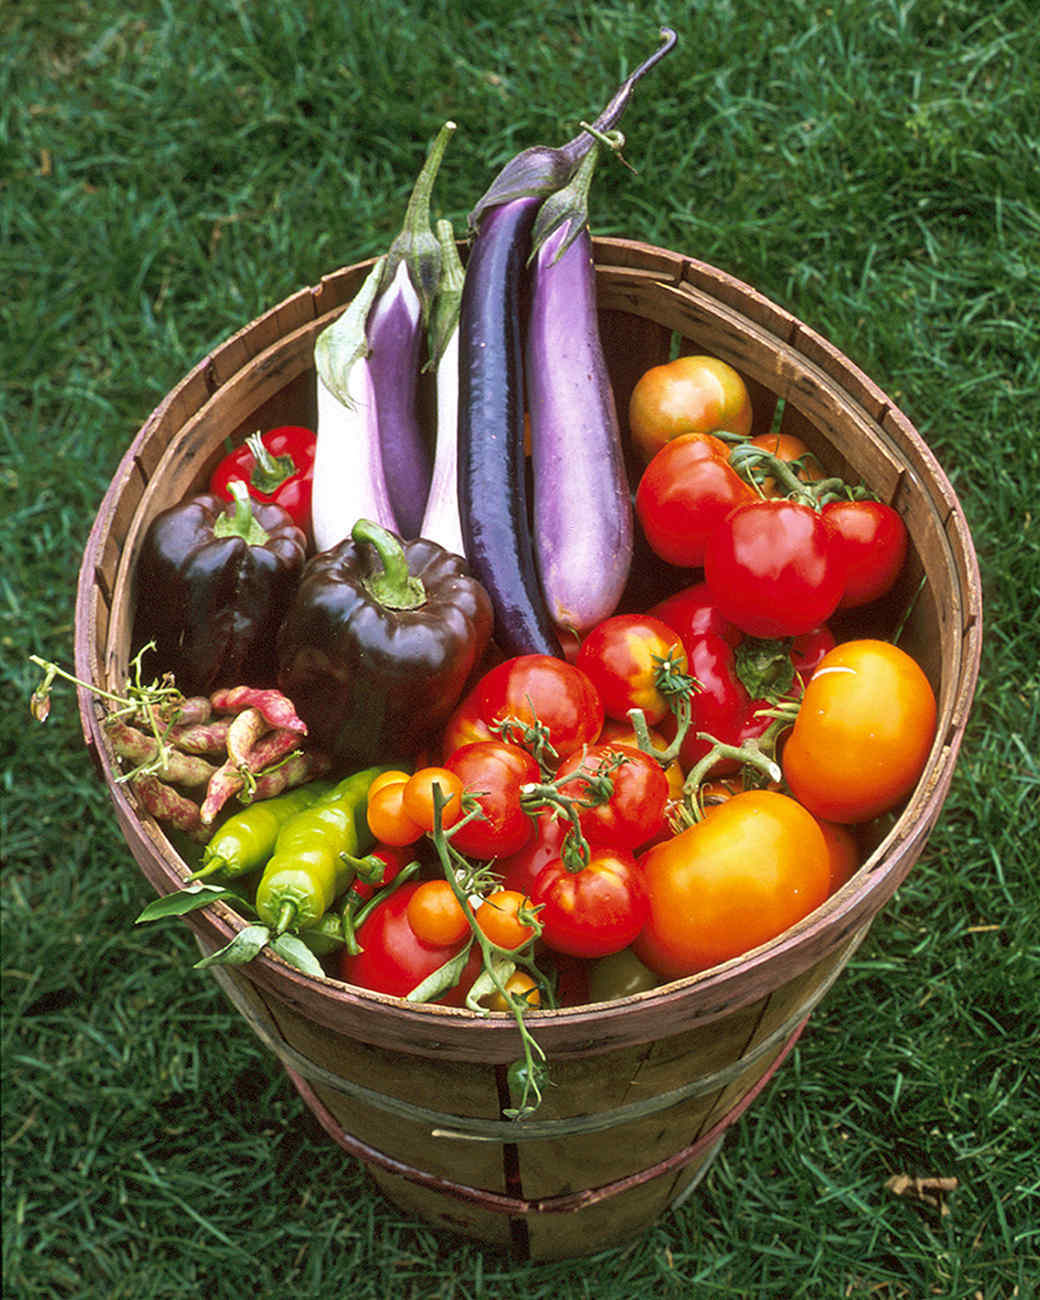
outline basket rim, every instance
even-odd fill
[[[874,918],[905,878],[932,828],[948,792],[977,681],[981,654],[982,610],[978,563],[967,522],[952,485],[925,441],[900,409],[847,357],[748,284],[706,262],[636,240],[596,236],[593,241],[597,269],[659,263],[672,283],[702,282],[721,287],[730,301],[764,304],[796,334],[801,329],[828,348],[843,376],[848,375],[899,425],[900,436],[911,442],[951,509],[941,532],[961,563],[954,566],[965,618],[953,697],[962,707],[937,735],[922,778],[884,838],[848,883],[805,919],[772,940],[717,967],[620,1000],[529,1013],[526,1020],[548,1053],[579,1040],[595,1049],[630,1041],[632,1019],[667,1020],[674,1032],[714,1020],[761,996],[767,971],[781,963],[792,976],[813,963]],[[445,1047],[445,1039],[478,1034],[482,1059],[510,1059],[520,1039],[509,1013],[481,1015],[462,1008],[412,1004],[332,979],[317,982],[265,950],[251,965],[256,982],[284,1001],[322,1011],[331,1025],[347,1026],[361,1038],[379,1042],[378,1020],[391,1015],[401,1033],[434,1050]],[[329,284],[363,274],[374,258],[333,271],[319,285],[299,290],[240,329],[200,360],[154,408],[125,452],[101,502],[85,547],[78,580],[75,612],[76,674],[89,680],[94,659],[103,660],[102,647],[94,645],[99,559],[109,538],[116,506],[127,482],[137,472],[141,447],[172,404],[192,386],[204,381],[211,396],[219,389],[214,359],[230,345],[308,294],[318,317]],[[122,785],[100,728],[99,711],[89,690],[77,688],[83,735],[112,798],[123,833],[143,870],[142,855],[154,863],[154,871],[144,871],[159,894],[182,886],[188,871],[155,822],[139,818]],[[186,919],[209,946],[221,946],[247,923],[234,911],[219,902]]]

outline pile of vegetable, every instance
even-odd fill
[[[125,696],[108,696],[107,737],[143,807],[165,823],[191,869],[183,890],[149,905],[140,920],[177,915],[224,899],[247,918],[231,944],[198,964],[247,962],[267,948],[308,974],[409,999],[514,1015],[525,1047],[516,1116],[536,1107],[544,1078],[540,1050],[524,1016],[533,1009],[616,999],[739,957],[805,918],[858,870],[869,823],[895,810],[917,783],[933,742],[937,704],[926,676],[893,639],[870,633],[870,615],[903,573],[908,537],[901,516],[862,486],[830,476],[805,445],[777,432],[752,437],[752,402],[740,373],[718,357],[683,356],[644,373],[631,393],[625,441],[599,336],[587,201],[598,154],[621,148],[616,126],[636,83],[675,43],[667,28],[659,48],[623,83],[600,116],[560,149],[526,149],[504,168],[472,211],[465,268],[449,223],[430,224],[431,190],[455,124],[441,130],[412,193],[401,234],[315,345],[316,431],[288,426],[254,434],[213,469],[206,491],[165,509],[149,525],[137,564],[137,653]],[[436,383],[436,428],[423,425],[423,371]],[[33,712],[44,717],[57,666],[46,664]],[[833,629],[851,609],[868,632],[843,640]],[[639,567],[652,566],[658,591],[647,601]]]

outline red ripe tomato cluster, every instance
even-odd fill
[[[674,373],[682,393],[704,388],[693,422],[685,425],[667,365],[652,370],[632,407],[633,435],[646,463],[636,491],[636,513],[649,547],[680,576],[671,594],[644,610],[613,614],[585,634],[562,659],[533,653],[497,662],[466,693],[417,772],[383,773],[369,797],[369,827],[385,845],[414,845],[434,831],[446,835],[456,860],[479,864],[468,900],[446,879],[407,883],[372,914],[358,935],[362,952],[343,959],[343,978],[391,993],[404,993],[452,960],[459,980],[440,1000],[460,1003],[480,968],[475,929],[505,954],[547,955],[578,1000],[617,996],[728,962],[788,930],[845,883],[860,866],[858,828],[903,801],[919,778],[934,740],[936,700],[922,668],[893,642],[869,635],[838,641],[830,622],[845,609],[859,609],[891,591],[905,561],[907,532],[897,511],[829,478],[802,442],[785,434],[750,437],[750,404],[737,372],[695,357]],[[510,990],[535,1006],[543,989],[518,967]],[[701,427],[726,410],[730,431]],[[766,774],[745,789],[748,763]]]

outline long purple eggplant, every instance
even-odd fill
[[[418,535],[429,488],[431,469],[430,455],[419,419],[417,404],[418,378],[424,330],[439,279],[441,249],[430,223],[430,195],[447,142],[457,127],[449,121],[440,130],[412,190],[401,232],[390,246],[380,292],[368,322],[369,367],[375,392],[383,464],[392,507],[402,536],[412,539]]]
[[[521,282],[528,257],[533,221],[544,197],[566,186],[597,137],[585,130],[560,149],[528,148],[505,165],[469,216],[474,235],[467,265],[460,317],[459,500],[467,556],[474,573],[490,593],[495,613],[495,641],[506,654],[562,653],[556,627],[537,575],[527,502],[523,445],[524,386],[520,312]],[[624,81],[593,125],[595,132],[604,133],[615,127],[639,78],[676,45],[675,32],[661,28],[662,45]],[[568,493],[566,479],[556,479],[555,491]],[[583,504],[572,497],[572,508],[577,512]]]
[[[523,429],[524,424],[520,288],[532,228],[540,197],[513,200],[486,211],[467,263],[460,314],[459,353],[459,497],[465,551],[472,570],[491,596],[495,616],[494,641],[507,656],[536,653],[558,656],[563,652],[539,586],[528,520]]]
[[[525,372],[532,445],[534,550],[543,593],[554,624],[583,634],[614,612],[628,579],[633,549],[633,512],[613,392],[598,329],[595,271],[583,197],[574,214],[563,218],[537,245],[527,332]],[[596,155],[593,150],[582,163],[575,183],[585,195]],[[539,223],[549,206],[564,195],[562,191],[544,204]]]

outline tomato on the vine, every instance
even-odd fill
[[[648,851],[642,860],[650,903],[649,919],[633,946],[638,958],[662,977],[677,978],[711,968],[771,940],[815,909],[828,896],[829,862],[824,835],[813,816],[794,799],[774,791],[747,791],[733,796],[694,826]]]
[[[531,902],[541,907],[542,940],[550,949],[581,958],[601,957],[629,946],[645,925],[650,906],[645,882],[640,867],[628,851],[593,847],[587,866],[572,873],[561,859],[548,864],[540,873],[532,889]]]
[[[908,533],[902,518],[892,507],[879,501],[867,500],[832,501],[823,507],[822,514],[841,539],[841,548],[845,570],[845,586],[839,608],[857,608],[883,596],[893,587],[903,567],[908,547]]]
[[[425,943],[416,936],[408,920],[408,904],[423,882],[409,882],[399,888],[376,906],[358,929],[357,938],[362,950],[358,953],[342,952],[339,971],[340,978],[351,985],[403,998],[435,971],[461,953],[468,940],[442,945]],[[470,987],[481,971],[483,963],[479,945],[474,943],[467,957],[462,975],[456,985],[434,1001],[448,1005],[461,1006]]]
[[[441,766],[426,766],[418,769],[406,782],[402,796],[403,812],[426,833],[434,830],[434,790],[439,791],[442,806],[440,810],[441,824],[447,830],[460,818],[462,811],[461,797],[463,785],[457,774]]]
[[[824,476],[824,469],[804,441],[792,434],[774,432],[755,436],[749,440],[749,445],[761,448],[780,460],[790,464],[796,475],[803,482],[810,483],[820,481]],[[773,477],[766,475],[758,485],[765,496],[772,497],[784,495],[783,490]]]
[[[534,653],[511,658],[491,669],[477,684],[480,716],[492,730],[499,729],[504,738],[538,748],[538,738],[524,736],[532,729],[537,729],[543,737],[558,761],[597,739],[604,720],[603,703],[595,687],[586,674],[575,665],[550,655]]]
[[[794,796],[818,817],[844,824],[862,823],[894,807],[909,793],[921,775],[935,736],[937,707],[934,692],[924,672],[912,657],[892,643],[869,638],[841,643],[826,655],[806,687],[798,715],[784,746],[781,763],[784,776]]]
[[[374,782],[368,793],[366,816],[369,829],[376,839],[397,847],[401,847],[417,842],[424,833],[423,827],[409,816],[404,806],[404,792],[410,778],[410,773],[383,773]]]
[[[636,512],[648,543],[657,556],[674,565],[693,568],[703,565],[707,541],[729,512],[738,505],[756,500],[756,493],[729,465],[727,447],[718,438],[692,433],[680,435],[668,442],[655,455],[641,475],[635,497]]]
[[[643,373],[634,387],[629,404],[629,423],[634,445],[645,462],[672,438],[689,432],[704,433],[723,431],[747,436],[752,424],[752,407],[747,387],[742,377],[732,366],[718,358],[702,355],[687,355],[651,368]]]
[[[605,619],[591,629],[583,642],[576,661],[578,667],[585,672],[597,690],[608,718],[627,722],[630,708],[641,708],[648,724],[658,723],[671,712],[669,693],[660,689],[668,674],[686,674],[686,655],[681,636],[663,621],[648,614],[616,614]]]
[[[533,826],[533,834],[521,847],[512,853],[495,857],[495,870],[501,876],[503,887],[529,895],[535,880],[543,867],[561,856],[564,841],[569,828],[569,821],[552,810],[545,810],[529,818]]]
[[[497,889],[487,896],[476,912],[476,918],[479,928],[492,943],[504,949],[518,949],[535,936],[537,928],[521,918],[522,913],[531,913],[534,907],[525,893],[509,889]]]
[[[633,850],[644,845],[664,828],[670,791],[668,778],[658,762],[638,748],[612,742],[594,744],[583,754],[573,755],[562,764],[557,775],[560,793],[575,803],[582,833],[590,844]],[[583,801],[591,799],[595,777],[604,776],[611,786],[608,799],[583,807]]]
[[[411,856],[404,852],[404,847],[390,845],[383,843],[377,843],[368,850],[367,857],[380,859],[385,865],[381,878],[375,882],[369,882],[356,877],[352,883],[352,891],[366,901],[379,889],[391,883],[411,860]]]
[[[522,786],[539,780],[540,769],[533,756],[519,745],[502,740],[487,740],[464,745],[447,758],[445,767],[459,781],[468,802],[479,806],[480,814],[453,829],[452,844],[460,853],[481,859],[488,859],[515,853],[533,837],[534,825],[520,802]]]
[[[761,638],[797,636],[823,625],[836,610],[845,588],[845,566],[839,538],[821,513],[809,506],[787,499],[762,499],[735,507],[707,541],[704,565],[705,579],[722,614],[746,633]]]

